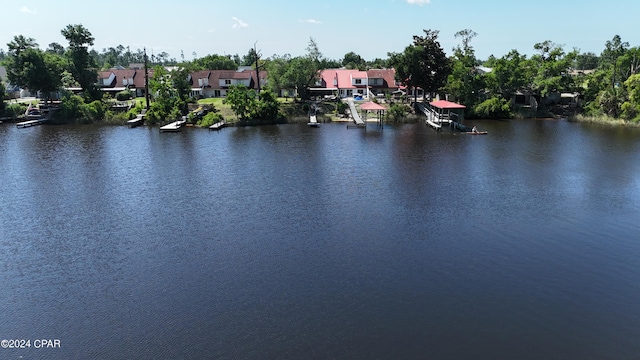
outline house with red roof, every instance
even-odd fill
[[[251,89],[257,89],[259,82],[261,89],[266,83],[267,75],[267,71],[260,71],[259,76],[257,75],[255,70],[245,68],[241,68],[237,70],[206,70],[194,72],[189,75],[189,81],[191,85],[191,95],[195,97],[202,97],[206,98],[215,97],[224,97],[231,86],[243,85]]]
[[[320,72],[320,76],[318,82],[310,90],[317,95],[335,95],[342,98],[359,96],[365,98],[370,98],[392,92],[398,90],[399,86],[395,80],[395,69],[374,69],[363,71],[352,69],[325,69]]]
[[[136,94],[133,96],[140,97],[145,96],[145,78],[144,69],[122,69],[114,68],[108,70],[99,72],[97,84],[98,88],[105,92],[109,93],[115,97],[115,94],[121,91],[130,90]],[[153,77],[153,70],[149,70],[149,78]]]

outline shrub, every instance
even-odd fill
[[[127,112],[116,112],[108,110],[105,113],[104,118],[104,122],[108,124],[121,125],[125,125],[130,118],[129,117],[129,113]]]
[[[341,101],[338,101],[336,104],[336,110],[338,114],[344,114],[346,111],[348,107],[349,106],[345,103]]]
[[[621,117],[626,120],[635,120],[636,122],[640,113],[638,106],[629,102],[624,102],[621,107],[622,112]]]
[[[480,118],[493,119],[503,119],[512,117],[509,101],[505,99],[496,97],[492,97],[475,106],[474,111],[475,115]]]
[[[18,117],[20,115],[25,113],[27,106],[27,105],[20,103],[12,103],[6,105],[4,111],[5,116],[7,116],[14,119]]]
[[[198,120],[197,125],[201,127],[208,127],[218,122],[223,120],[223,116],[216,112],[208,112],[202,119]]]
[[[129,90],[125,90],[118,92],[116,95],[116,100],[120,101],[124,101],[129,100],[133,98],[133,92]]]
[[[81,96],[75,95],[69,95],[62,98],[61,104],[61,110],[60,114],[63,119],[72,120],[76,120],[81,118],[82,116],[81,106],[84,105],[84,100]]]
[[[406,105],[398,104],[392,104],[387,112],[387,117],[392,120],[397,121],[405,117],[408,112],[407,106]]]

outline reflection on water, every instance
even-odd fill
[[[640,350],[637,339],[640,335],[640,281],[637,214],[640,201],[640,132],[553,121],[528,121],[476,122],[489,136],[472,136],[444,131],[437,133],[422,124],[387,125],[383,131],[371,126],[365,131],[338,124],[322,124],[320,128],[292,125],[228,128],[216,133],[190,128],[175,134],[158,133],[157,129],[86,126],[43,126],[19,130],[9,124],[0,125],[0,184],[0,247],[1,251],[0,332],[6,338],[60,338],[62,349],[3,349],[5,356],[50,359],[87,358],[410,358],[564,358],[633,358]]]

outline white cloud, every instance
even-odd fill
[[[300,19],[302,20],[298,20],[302,23],[317,24],[315,25],[322,24],[322,22],[314,19]]]
[[[422,6],[423,5],[428,4],[432,1],[430,0],[407,0],[408,3],[411,4]]]
[[[215,31],[215,29],[213,28],[211,28],[206,31],[209,33],[214,33]]]
[[[36,12],[36,11],[31,9],[26,6],[24,6],[20,8],[20,12],[25,13],[31,14],[35,14]]]
[[[240,19],[236,17],[232,17],[232,21],[233,19],[235,23],[232,26],[232,28],[236,29],[240,28],[244,28],[249,26],[249,25]]]

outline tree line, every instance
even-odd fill
[[[478,34],[468,28],[454,34],[460,42],[448,57],[438,40],[439,31],[427,29],[415,36],[402,52],[387,54],[387,58],[368,61],[351,51],[338,60],[324,57],[314,39],[310,38],[306,54],[294,57],[288,54],[263,58],[255,48],[251,48],[245,56],[212,54],[190,60],[170,58],[166,52],[145,58],[144,50],[133,50],[122,45],[98,51],[89,48],[95,43],[90,32],[81,25],[69,25],[60,31],[68,42],[67,48],[54,42],[42,51],[34,39],[18,35],[9,43],[7,52],[0,51],[0,60],[7,68],[9,83],[41,93],[45,97],[61,88],[77,87],[83,89],[82,96],[85,101],[90,102],[102,99],[102,94],[96,87],[97,71],[119,65],[125,67],[132,63],[148,62],[150,66],[177,65],[175,75],[159,69],[150,84],[159,102],[162,94],[179,99],[156,105],[158,116],[165,116],[170,113],[184,113],[189,100],[187,80],[166,80],[175,76],[185,77],[190,72],[200,70],[235,70],[239,66],[251,66],[268,72],[267,88],[274,93],[287,89],[295,89],[298,96],[304,100],[310,97],[309,88],[315,85],[322,69],[342,67],[361,70],[395,67],[397,80],[410,88],[422,88],[427,95],[445,94],[466,105],[469,117],[498,118],[515,116],[516,111],[512,99],[515,92],[530,93],[544,105],[546,100],[560,93],[579,93],[583,107],[578,109],[587,115],[612,117],[635,121],[640,120],[640,77],[638,70],[640,59],[640,48],[631,46],[617,35],[605,43],[601,54],[582,53],[577,49],[566,51],[563,46],[548,40],[533,45],[534,55],[529,57],[514,49],[501,57],[492,56],[483,60],[477,58],[471,42]]]

